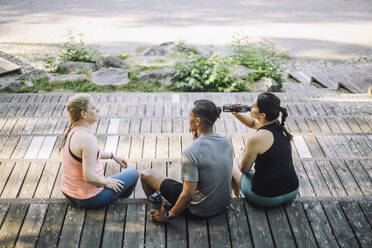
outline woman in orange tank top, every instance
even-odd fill
[[[118,198],[122,198],[129,197],[135,188],[139,175],[135,169],[128,169],[110,177],[104,177],[104,170],[101,159],[112,159],[123,168],[127,168],[127,162],[118,156],[110,152],[100,152],[97,139],[90,131],[90,127],[98,118],[99,111],[93,98],[87,94],[77,94],[68,101],[67,108],[70,118],[70,123],[69,128],[65,135],[62,147],[62,167],[61,188],[65,196],[74,203],[82,207],[89,208],[98,208],[106,205]]]

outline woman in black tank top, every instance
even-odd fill
[[[232,114],[245,125],[258,131],[255,134],[249,137],[246,143],[246,149],[242,148],[241,156],[236,159],[233,171],[233,194],[238,197],[241,190],[248,201],[254,204],[265,207],[274,207],[292,201],[297,195],[299,186],[298,179],[293,165],[291,147],[292,136],[285,127],[285,120],[288,115],[286,108],[280,107],[280,99],[272,93],[261,93],[251,106],[251,117],[237,113]],[[281,112],[281,121],[277,120]],[[250,170],[254,164],[255,171]]]

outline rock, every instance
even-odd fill
[[[126,68],[127,64],[124,61],[115,56],[106,56],[108,57],[104,57],[104,65],[108,67],[114,67],[119,68],[125,66]]]
[[[129,82],[128,71],[123,69],[115,68],[102,68],[92,73],[92,79],[91,77],[92,83],[93,83],[97,85],[113,85],[117,86],[130,83]]]
[[[258,89],[261,92],[279,92],[281,89],[279,83],[275,80],[271,78],[262,77],[257,83]]]
[[[161,82],[162,84],[169,85],[171,84],[172,75],[173,71],[171,68],[162,68],[164,69],[160,69],[149,72],[141,72],[138,77],[139,80],[142,81],[152,81],[157,80]]]
[[[253,71],[249,68],[245,66],[241,65],[232,65],[227,68],[230,70],[231,75],[235,78],[243,80],[248,76],[248,74],[252,72]]]
[[[166,56],[173,53],[178,52],[196,52],[198,51],[194,48],[190,46],[184,44],[180,44],[172,42],[166,42],[164,43],[163,43],[158,46],[154,46],[146,48],[144,50],[141,54],[141,55],[146,56]]]
[[[16,72],[15,72],[5,75],[1,76],[0,79],[0,91],[4,91],[8,90],[12,91],[22,89],[23,87],[22,81],[24,80],[24,76]]]
[[[86,62],[66,61],[68,62],[63,62],[59,63],[57,67],[57,71],[60,71],[68,73],[71,72],[77,72],[87,70],[92,71],[95,69],[95,65],[94,63]]]
[[[169,52],[168,51],[165,47],[161,46],[151,46],[153,47],[146,48],[141,54],[144,56],[163,56],[168,55]]]
[[[64,75],[52,74],[51,73],[47,74],[50,83],[52,83],[56,81],[72,81],[88,79],[88,76],[84,74],[78,74],[68,75]]]

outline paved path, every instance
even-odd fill
[[[342,59],[372,54],[372,1],[362,0],[349,1],[345,0],[332,0],[328,1],[316,0],[297,1],[289,0],[278,1],[274,0],[261,1],[253,0],[235,0],[229,1],[219,0],[199,1],[201,0],[181,1],[160,0],[156,1],[142,0],[138,1],[96,0],[40,0],[36,1],[10,0],[0,0],[0,41],[3,47],[5,43],[59,43],[64,42],[67,29],[73,27],[85,34],[86,41],[101,45],[103,50],[112,51],[130,51],[141,45],[156,44],[166,41],[175,40],[183,40],[194,45],[203,46],[213,45],[217,48],[231,41],[232,36],[236,34],[248,35],[253,38],[264,37],[273,41],[281,47],[289,49],[292,55],[298,57],[327,59],[331,58]]]

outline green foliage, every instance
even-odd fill
[[[182,91],[202,91],[223,92],[246,91],[245,83],[242,81],[232,77],[228,68],[227,65],[231,63],[230,59],[218,57],[217,55],[205,56],[198,56],[190,55],[187,63],[178,63],[175,65],[172,82],[171,89]]]
[[[281,59],[288,58],[288,56],[286,53],[278,51],[273,44],[267,41],[260,42],[256,45],[250,44],[247,37],[237,37],[232,41],[231,47],[233,52],[232,56],[232,60],[236,63],[247,67],[254,70],[247,76],[255,81],[256,81],[263,77],[267,77],[275,79],[281,86],[284,80],[282,73],[283,72],[280,66]]]
[[[125,60],[129,58],[131,56],[127,54],[119,54],[118,58],[122,60]]]
[[[79,34],[80,38],[78,42],[76,39],[74,34],[71,30],[69,31],[68,32],[68,41],[65,42],[62,47],[64,48],[64,52],[61,54],[60,58],[64,61],[71,61],[92,62],[96,62],[100,55],[99,55],[98,51],[97,51],[91,47],[86,45],[83,40],[82,38],[82,34]]]

